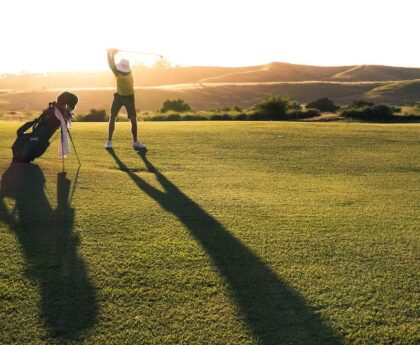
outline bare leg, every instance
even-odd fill
[[[137,141],[137,120],[136,116],[132,116],[130,117],[131,125],[131,130],[134,142]]]
[[[114,97],[113,102],[111,108],[111,114],[109,122],[109,128],[108,141],[111,141],[115,128],[115,124],[117,116],[122,106],[121,99],[120,101],[121,97],[117,94],[114,94]]]
[[[113,133],[115,129],[115,125],[116,117],[118,116],[114,115],[114,117],[112,114],[109,120],[109,129],[108,140],[111,141],[112,139]]]

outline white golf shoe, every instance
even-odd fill
[[[112,149],[112,141],[108,140],[105,144],[105,149]]]
[[[136,142],[133,142],[133,148],[137,150],[145,150],[147,149],[146,146],[138,141],[134,141]]]

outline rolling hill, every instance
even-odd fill
[[[134,70],[137,105],[140,110],[156,111],[166,99],[182,98],[191,105],[194,110],[205,110],[236,106],[245,108],[253,105],[267,94],[279,94],[288,96],[302,104],[321,97],[329,97],[339,104],[344,105],[355,99],[368,99],[373,101],[398,105],[411,104],[420,99],[420,68],[408,68],[370,65],[329,67],[311,66],[274,62],[266,65],[242,67],[179,67],[171,68],[135,66]],[[8,111],[39,111],[62,90],[75,91],[80,97],[79,112],[86,112],[93,108],[104,108],[109,111],[115,86],[115,82],[111,73],[107,71],[98,72],[6,75],[0,76],[0,109]]]
[[[370,99],[377,102],[386,102],[396,104],[407,104],[412,103],[420,99],[420,79],[416,80],[406,81],[393,82],[387,83],[379,87],[373,89],[366,94],[366,98]]]
[[[329,97],[342,106],[356,99],[362,99],[371,100],[378,103],[387,103],[397,105],[411,104],[420,99],[420,80],[413,81],[392,82],[353,83],[331,82],[256,83],[240,83],[236,84],[230,83],[189,84],[155,87],[135,87],[135,94],[138,109],[142,111],[157,111],[166,99],[180,98],[188,102],[194,110],[206,110],[237,106],[244,108],[252,106],[266,95],[271,94],[285,95],[301,103],[307,103],[317,98]],[[19,112],[38,111],[46,107],[49,101],[54,100],[60,90],[55,88],[50,90],[28,91],[9,91],[0,93],[0,109]],[[70,89],[78,94],[80,101],[78,107],[78,113],[86,113],[93,108],[110,110],[114,90],[111,86],[106,88],[86,89]]]
[[[286,95],[302,103],[306,103],[314,99],[327,96],[339,103],[344,104],[354,99],[361,98],[372,89],[385,85],[380,83],[342,83],[320,82],[302,82],[300,83],[254,83],[234,84],[230,83],[212,84],[188,84],[160,87],[135,87],[136,104],[139,110],[157,111],[166,99],[173,99],[180,98],[188,102],[194,110],[206,110],[237,106],[244,108],[250,107],[263,98],[268,94],[277,94]],[[50,100],[54,100],[60,90],[55,88],[50,90],[28,91],[17,92],[13,91],[4,92],[0,94],[0,109],[23,112],[44,109]],[[77,108],[79,113],[85,113],[93,108],[110,110],[114,92],[114,88],[98,88],[96,89],[69,89],[78,95],[80,100]]]
[[[282,82],[325,81],[360,82],[375,81],[395,81],[420,79],[420,68],[410,68],[370,65],[327,67],[292,64],[280,62],[275,62],[264,65],[243,67],[178,67],[170,68],[138,66],[134,66],[135,87],[195,83],[249,83]],[[106,71],[98,71],[94,72],[75,72],[43,74],[0,75],[0,89],[27,90],[32,90],[56,88],[88,88],[114,87],[113,73]]]

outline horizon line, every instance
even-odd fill
[[[198,64],[184,65],[180,64],[170,65],[168,69],[185,68],[237,68],[258,67],[276,64],[281,64],[299,66],[315,67],[326,68],[347,67],[370,66],[402,68],[415,69],[420,69],[420,66],[404,66],[398,65],[376,64],[353,64],[331,65],[322,65],[312,64],[296,63],[280,61],[273,61],[263,64],[237,65],[236,66],[228,65],[212,65]],[[37,75],[62,74],[73,74],[90,72],[93,73],[98,73],[108,71],[108,68],[102,68],[98,69],[82,69],[60,70],[43,71],[35,70],[8,71],[0,72],[0,78],[9,75],[16,75],[14,76],[34,74]],[[152,69],[156,67],[143,64],[134,63],[132,67],[143,67]]]

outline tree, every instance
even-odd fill
[[[354,100],[349,106],[349,108],[353,108],[357,109],[366,107],[370,107],[374,106],[374,103],[363,100]]]
[[[106,115],[106,110],[104,109],[90,109],[90,113],[84,116],[80,116],[79,119],[80,121],[93,122],[106,122],[108,119]]]
[[[255,105],[256,110],[265,117],[269,119],[277,119],[275,120],[283,119],[286,115],[287,111],[292,104],[288,97],[271,95],[266,97]]]
[[[314,101],[307,104],[306,107],[307,108],[317,109],[323,112],[328,112],[335,113],[338,109],[339,111],[340,107],[334,104],[334,102],[328,98],[321,98],[319,99]]]
[[[160,110],[161,113],[164,113],[168,111],[172,111],[181,112],[189,111],[192,109],[191,108],[188,103],[184,102],[184,100],[180,99],[176,99],[174,100],[166,100],[163,104],[162,108]]]

